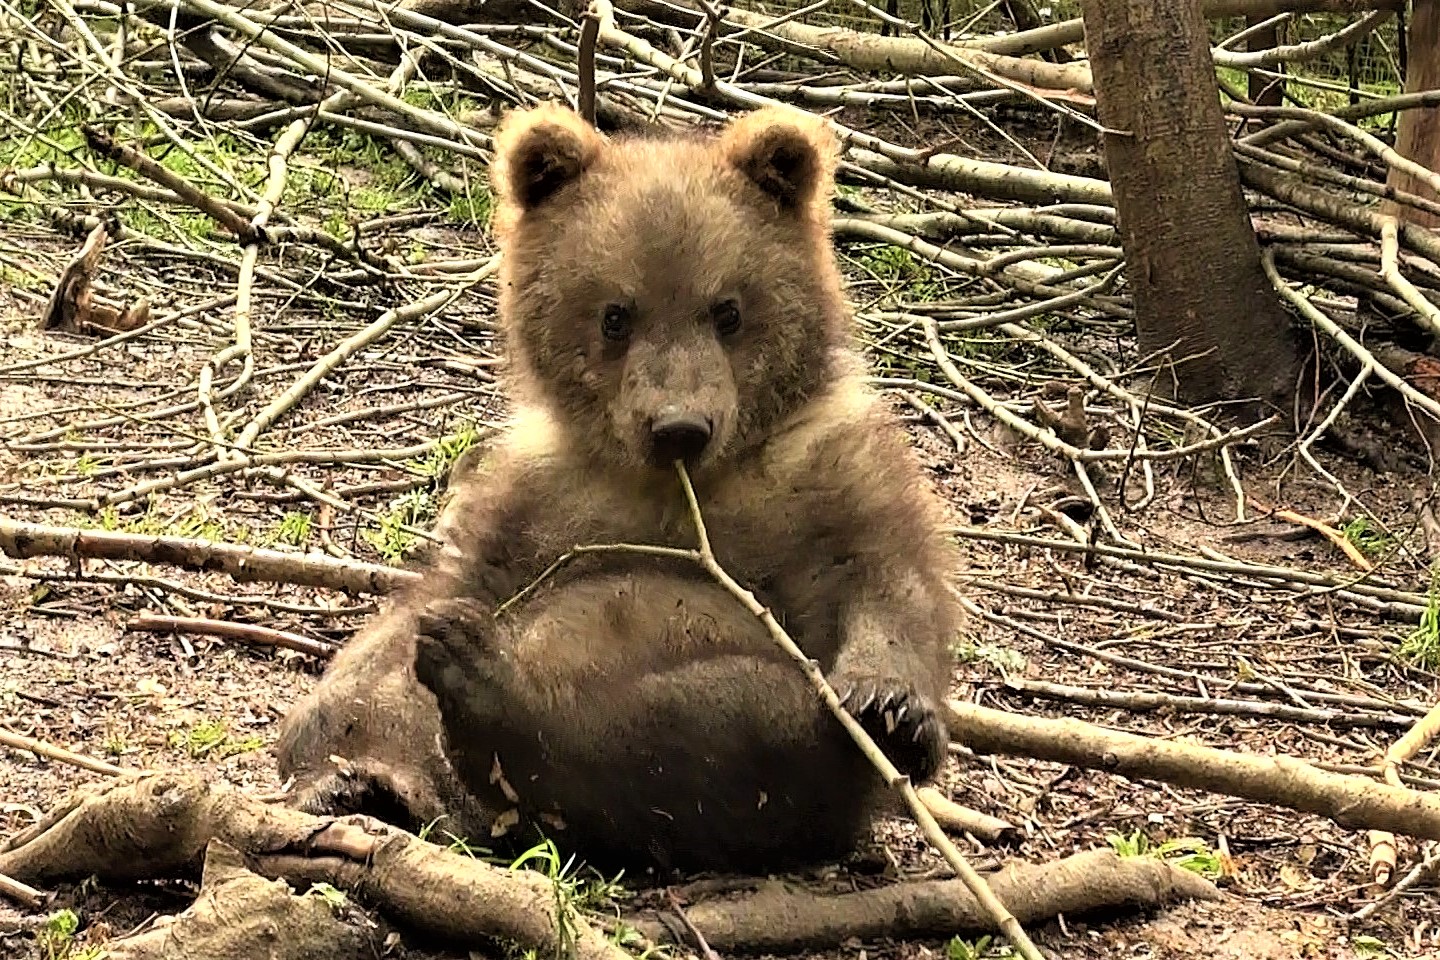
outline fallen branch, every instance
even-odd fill
[[[139,775],[140,771],[129,768],[125,768],[29,737],[0,727],[0,744],[14,749],[28,752],[93,772],[109,776],[126,776]]]
[[[1165,741],[1113,730],[1075,720],[1029,717],[952,700],[949,704],[951,738],[978,754],[1000,754],[1063,763],[1138,779],[1153,780],[1321,815],[1352,829],[1379,829],[1427,839],[1440,839],[1440,797],[1360,777],[1325,772],[1302,760],[1285,756],[1254,756],[1181,742]]]
[[[1375,585],[1366,581],[1372,574],[1347,579],[1309,571],[1248,562],[1220,560],[1149,550],[1132,549],[1101,543],[1083,543],[987,529],[967,527],[951,527],[951,533],[965,538],[1005,543],[1015,546],[1085,554],[1150,565],[1166,570],[1246,577],[1288,587],[1302,594],[1331,593],[1361,602],[1365,600],[1377,601],[1371,608],[1386,615],[1410,620],[1424,613],[1426,598],[1424,594]]]
[[[752,896],[699,903],[686,908],[689,919],[715,950],[786,955],[803,951],[835,949],[853,939],[944,937],[987,929],[991,920],[960,880],[950,879],[893,885],[828,896],[771,883]],[[1221,893],[1205,878],[1152,857],[1120,857],[1110,850],[1094,850],[1040,865],[1014,864],[984,878],[1023,923],[1041,922],[1058,915],[1070,916],[1092,909],[1119,908],[1146,909],[1184,898],[1218,900]],[[656,943],[675,940],[667,924],[641,920],[636,926]]]
[[[1005,841],[1019,833],[1018,828],[1005,821],[965,807],[955,802],[932,786],[917,788],[916,794],[939,824],[947,830],[970,834],[982,842],[993,843]]]
[[[1400,768],[1440,734],[1440,705],[1436,705],[1386,751],[1380,765],[1383,778],[1390,786],[1401,787]],[[1393,834],[1388,831],[1372,830],[1369,835],[1371,876],[1374,882],[1383,885],[1389,882],[1395,866],[1395,842]]]
[[[90,558],[172,564],[197,570],[222,572],[239,582],[266,581],[321,587],[362,594],[387,594],[418,574],[390,567],[356,561],[343,561],[316,554],[292,554],[268,549],[171,536],[154,536],[36,524],[0,517],[0,552],[16,560],[41,556],[65,557],[78,567],[83,559]]]
[[[126,631],[191,633],[238,640],[256,645],[286,648],[325,660],[333,656],[335,649],[333,645],[288,632],[256,625],[196,617],[182,617],[151,614],[143,614],[126,623]]]
[[[5,875],[0,873],[0,896],[6,897],[20,904],[33,910],[38,910],[43,906],[48,896],[44,892]]]
[[[1279,509],[1273,512],[1275,517],[1299,525],[1304,526],[1318,533],[1343,552],[1350,561],[1361,570],[1369,572],[1374,570],[1374,565],[1356,546],[1334,527],[1319,520],[1289,509]]]
[[[1342,728],[1359,727],[1372,728],[1379,727],[1404,729],[1411,724],[1412,718],[1400,714],[1301,707],[1286,704],[1207,697],[1185,696],[1149,691],[1123,691],[1110,688],[1096,688],[1009,677],[1005,682],[1006,689],[1038,698],[1065,701],[1103,708],[1124,710],[1136,713],[1158,711],[1183,715],[1190,714],[1261,716],[1290,722],[1324,724]]]
[[[116,163],[124,166],[170,190],[183,201],[214,220],[245,243],[258,243],[263,238],[263,230],[255,226],[222,201],[211,196],[178,174],[146,155],[115,140],[103,131],[87,124],[81,124],[81,132],[90,147]]]

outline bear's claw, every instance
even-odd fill
[[[831,682],[842,704],[866,730],[895,765],[915,782],[927,781],[938,771],[944,759],[947,737],[942,718],[935,704],[908,683],[897,678],[870,676],[847,676]]]

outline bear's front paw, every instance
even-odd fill
[[[417,680],[435,695],[443,717],[477,715],[496,701],[494,686],[506,666],[503,654],[497,648],[498,633],[491,607],[473,600],[453,598],[431,601],[418,616],[414,667]]]
[[[890,760],[915,783],[927,781],[937,773],[945,757],[947,738],[944,722],[936,704],[908,683],[897,678],[871,675],[842,674],[830,680],[843,705],[871,736]]]

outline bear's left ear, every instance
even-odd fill
[[[774,106],[762,108],[738,119],[721,135],[720,146],[727,161],[787,211],[802,210],[827,197],[838,151],[835,137],[821,119],[805,111],[786,107]]]

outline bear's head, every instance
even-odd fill
[[[627,470],[667,469],[676,458],[699,471],[760,445],[780,421],[830,381],[848,334],[848,316],[827,225],[837,143],[821,120],[802,111],[773,107],[747,114],[716,133],[604,136],[564,106],[547,104],[510,113],[497,132],[492,177],[496,198],[494,228],[501,250],[500,311],[516,387],[529,402],[542,404],[560,429],[594,461]]]

